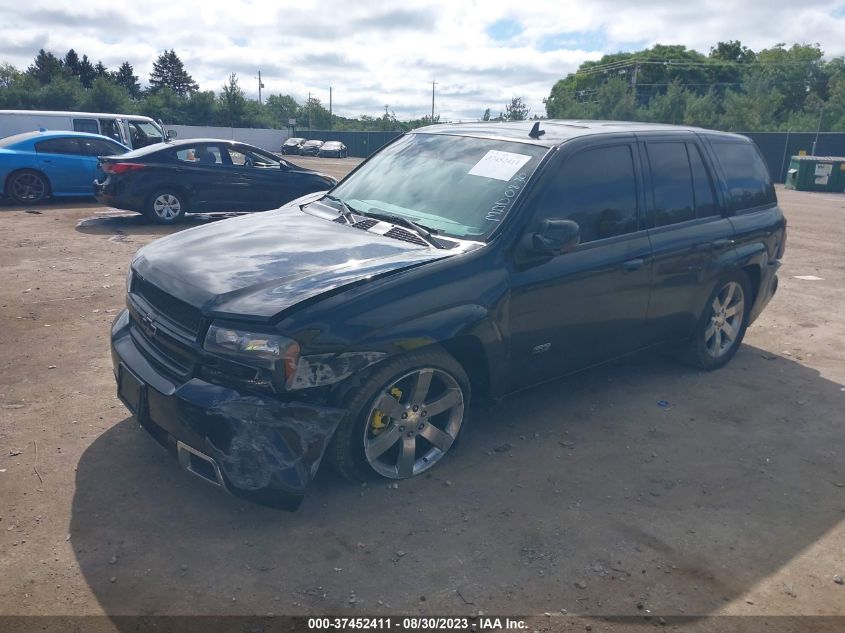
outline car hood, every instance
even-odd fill
[[[234,218],[183,231],[155,241],[140,250],[132,265],[134,272],[162,290],[200,309],[209,316],[227,316],[266,321],[300,302],[368,278],[393,272],[456,254],[460,249],[442,250],[417,246],[314,216],[301,210],[300,205],[313,201],[324,194],[311,194],[277,210]]]

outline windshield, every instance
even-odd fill
[[[547,151],[545,147],[515,142],[436,134],[415,133],[406,135],[381,151],[334,189],[332,194],[360,212],[385,212],[416,221],[441,233],[462,239],[485,240],[505,218],[513,203]]]

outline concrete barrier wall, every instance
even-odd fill
[[[239,128],[208,126],[165,125],[166,129],[176,131],[178,139],[205,138],[212,138],[234,140],[250,144],[272,152],[278,152],[282,144],[289,136],[288,130],[252,128]]]

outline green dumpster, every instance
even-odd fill
[[[845,192],[845,157],[796,156],[792,156],[785,183],[786,188],[804,191]]]

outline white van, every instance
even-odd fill
[[[57,111],[0,110],[0,138],[24,132],[37,131],[42,128],[46,130],[65,130],[101,134],[135,149],[148,145],[161,142],[168,136],[175,136],[174,132],[166,135],[161,124],[148,117],[136,115]]]

